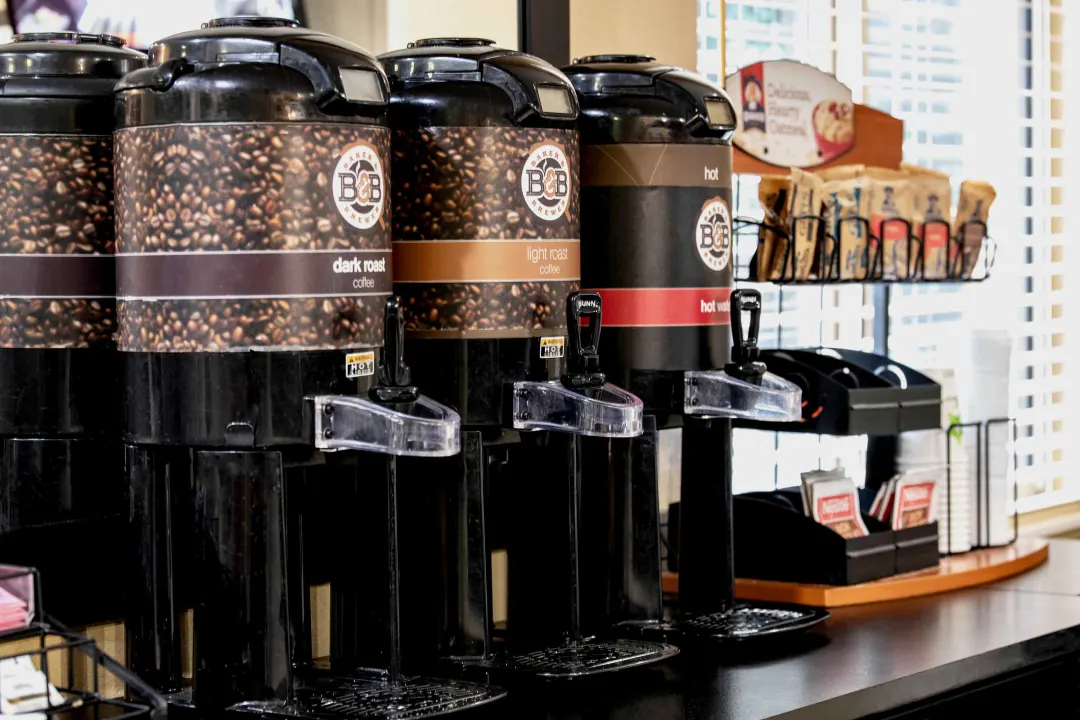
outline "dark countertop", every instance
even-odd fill
[[[490,706],[497,717],[590,720],[701,720],[783,718],[843,720],[885,711],[1080,651],[1080,541],[1054,540],[1047,563],[1025,575],[985,587],[908,600],[837,609],[818,633],[804,635],[793,655],[790,645],[780,658],[768,647],[753,651],[707,649],[687,650],[664,666],[619,676],[568,691],[511,692],[511,699]]]

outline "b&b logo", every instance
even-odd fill
[[[696,224],[696,243],[700,258],[709,269],[720,272],[729,265],[731,250],[731,219],[727,204],[721,197],[715,197],[704,203]]]
[[[528,206],[536,216],[548,221],[558,220],[565,212],[570,198],[569,164],[562,148],[553,144],[540,144],[532,150],[525,163],[521,177],[521,190]]]
[[[332,184],[334,200],[340,213],[349,224],[359,229],[366,229],[375,225],[381,218],[384,204],[385,186],[382,163],[374,148],[366,143],[358,143],[347,148],[339,160],[335,169]]]

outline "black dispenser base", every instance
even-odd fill
[[[676,619],[648,626],[632,627],[644,638],[671,642],[681,645],[690,645],[696,642],[749,642],[768,639],[776,639],[787,634],[806,631],[823,622],[830,616],[825,609],[811,607],[754,603],[739,603],[730,610],[702,614],[681,616]]]
[[[464,681],[417,677],[390,681],[383,674],[373,673],[368,676],[346,677],[319,676],[298,684],[293,701],[245,702],[231,707],[228,712],[277,718],[311,718],[320,720],[353,718],[367,720],[416,720],[475,708],[501,698],[507,693],[499,688]]]
[[[481,670],[489,672],[500,682],[519,680],[567,680],[582,679],[611,672],[647,667],[664,661],[679,653],[678,648],[661,642],[621,639],[609,640],[587,639],[582,641],[515,654],[501,654],[490,660],[464,662],[466,670]]]

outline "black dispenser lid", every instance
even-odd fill
[[[737,121],[733,106],[725,90],[695,73],[658,62],[649,55],[609,54],[579,58],[564,70],[577,91],[584,115],[583,132],[585,142],[706,142],[728,144],[734,133]]]
[[[168,91],[180,77],[228,67],[276,65],[298,71],[311,83],[316,104],[325,111],[335,104],[385,106],[388,101],[388,85],[378,61],[362,48],[330,35],[302,27],[294,20],[247,16],[213,19],[199,29],[170,36],[153,44],[149,51],[151,67],[128,75],[116,86],[119,91],[144,88],[160,91]],[[262,90],[257,73],[252,73],[252,91]]]
[[[18,34],[11,42],[0,44],[0,94],[6,97],[61,96],[73,97],[111,94],[113,83],[125,74],[146,65],[146,55],[124,46],[122,38],[106,35],[97,35],[69,32]]]
[[[454,112],[453,104],[477,105],[483,102],[485,95],[472,93],[461,83],[474,83],[480,86],[492,86],[503,91],[505,97],[486,94],[487,104],[493,112],[505,112],[512,124],[531,124],[532,120],[570,121],[577,118],[579,109],[576,96],[568,78],[553,65],[535,56],[495,46],[492,41],[479,38],[431,38],[414,41],[404,49],[389,52],[379,56],[392,85],[407,89],[439,82],[456,83],[456,89],[446,93],[442,99],[445,111]],[[477,114],[483,116],[482,109],[477,108]]]

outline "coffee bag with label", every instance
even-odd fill
[[[870,187],[870,215],[871,231],[882,243],[882,270],[885,277],[907,278],[911,268],[909,260],[909,237],[910,225],[913,215],[913,199],[910,179],[906,172],[880,168],[867,168],[866,173]]]
[[[779,278],[785,263],[788,241],[786,233],[787,223],[787,207],[791,191],[791,181],[788,177],[776,175],[763,175],[760,179],[758,190],[759,201],[763,210],[763,224],[759,231],[759,241],[757,259],[756,276],[762,280]],[[774,264],[778,266],[777,275],[772,274]],[[772,228],[780,229],[784,232],[778,232]]]
[[[913,165],[902,164],[902,168],[910,175],[914,213],[913,235],[921,239],[923,258],[923,276],[927,279],[946,279],[949,275],[948,252],[951,221],[951,185],[947,174]]]
[[[868,278],[870,264],[874,250],[871,246],[868,225],[860,219],[866,218],[869,208],[869,180],[865,177],[857,176],[847,179],[833,180],[825,183],[822,190],[826,228],[838,244],[838,248],[827,241],[826,250],[826,266],[821,273],[822,279],[861,280]]]
[[[953,235],[962,238],[962,253],[961,276],[967,278],[971,277],[977,262],[986,234],[986,227],[989,209],[996,197],[996,192],[990,183],[974,180],[966,180],[961,183]]]
[[[794,277],[798,280],[805,280],[810,276],[816,256],[820,222],[807,216],[818,216],[821,210],[823,181],[816,174],[795,168],[791,168],[791,192],[788,210],[789,223],[794,241]]]

